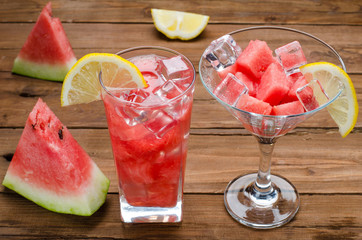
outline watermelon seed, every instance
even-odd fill
[[[36,128],[34,127],[38,124],[35,123],[33,124],[31,124],[34,130]]]
[[[63,138],[63,131],[62,133],[63,126],[60,130],[59,128],[58,134],[60,139],[62,140]]]
[[[12,153],[6,153],[8,154],[4,154],[3,156],[7,161],[11,161],[13,157],[14,154]]]

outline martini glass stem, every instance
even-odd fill
[[[260,149],[260,159],[259,168],[256,181],[253,185],[253,189],[251,195],[255,202],[260,205],[268,205],[272,204],[277,197],[277,193],[273,187],[271,180],[271,176],[270,172],[271,166],[271,162],[274,146],[276,139],[274,138],[267,138],[257,137],[259,149]]]

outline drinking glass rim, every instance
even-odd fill
[[[98,78],[102,88],[106,91],[106,93],[118,102],[134,106],[138,106],[144,108],[152,108],[165,106],[177,101],[190,92],[194,88],[196,77],[196,71],[194,66],[190,60],[184,55],[176,51],[169,48],[158,46],[137,46],[139,47],[134,47],[125,49],[118,52],[115,54],[122,57],[121,54],[123,54],[134,51],[141,50],[153,50],[151,49],[159,50],[175,54],[175,56],[181,56],[191,67],[191,69],[193,73],[193,78],[189,86],[179,95],[166,101],[160,103],[147,105],[142,105],[142,103],[132,102],[124,100],[121,99],[112,94],[106,86],[104,86],[101,76],[102,71],[100,71],[99,76]],[[124,58],[127,60],[129,59]],[[149,53],[152,54],[154,53]]]
[[[265,115],[246,111],[235,107],[225,102],[216,96],[208,87],[203,80],[201,68],[202,66],[203,56],[206,50],[206,48],[200,59],[199,64],[199,72],[200,78],[202,83],[206,89],[211,95],[214,98],[218,101],[223,105],[225,105],[229,108],[243,113],[258,117],[265,117],[278,119],[283,118],[296,118],[302,116],[306,116],[310,114],[313,114],[323,109],[329,105],[333,102],[343,93],[344,85],[340,88],[337,94],[331,99],[327,102],[321,105],[315,109],[302,113],[289,115]],[[251,30],[269,29],[289,31],[307,36],[312,38],[331,50],[335,55],[338,59],[341,64],[344,71],[346,71],[345,65],[342,59],[337,51],[327,43],[311,34],[296,29],[278,26],[254,26],[235,30],[224,35],[231,35]]]

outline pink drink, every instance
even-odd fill
[[[177,203],[182,202],[183,183],[187,150],[187,142],[190,124],[194,83],[194,68],[187,63],[187,70],[178,75],[177,81],[172,82],[171,87],[176,85],[175,89],[167,87],[168,92],[160,94],[162,85],[166,88],[170,83],[166,85],[160,69],[160,60],[167,58],[151,54],[133,57],[129,59],[138,67],[148,84],[148,88],[112,92],[116,97],[103,93],[103,98],[118,178],[122,214],[122,202],[135,207],[155,207],[170,208],[175,207]],[[180,86],[173,82],[182,82]]]

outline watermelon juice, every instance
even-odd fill
[[[124,222],[142,222],[159,221],[164,222],[168,221],[177,222],[181,220],[183,183],[187,150],[187,143],[190,124],[195,73],[192,65],[184,56],[166,56],[150,54],[127,58],[139,68],[149,86],[142,89],[128,89],[103,91],[102,95],[106,113],[119,184],[121,211],[121,217]],[[173,218],[159,216],[168,214],[169,209],[175,209]],[[171,73],[167,74],[165,67],[173,68]],[[171,81],[165,77],[174,77]],[[157,214],[154,213],[157,207]],[[163,208],[166,212],[162,213]]]

